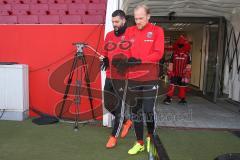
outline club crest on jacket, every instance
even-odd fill
[[[147,32],[147,38],[152,38],[153,34],[153,32]]]

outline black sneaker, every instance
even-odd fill
[[[172,99],[170,99],[172,98],[168,96],[164,99],[163,103],[167,105],[171,104]]]
[[[184,105],[188,103],[187,102],[184,98],[180,100],[179,103],[180,104]]]

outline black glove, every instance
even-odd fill
[[[116,68],[118,73],[123,74],[125,73],[128,67],[128,60],[126,56],[122,54],[121,54],[114,56],[114,58],[112,60],[112,65]]]
[[[128,66],[130,67],[141,64],[142,63],[141,59],[137,59],[133,57],[130,57],[128,60]]]
[[[109,59],[106,57],[105,57],[101,60],[101,64],[99,65],[101,65],[101,69],[102,71],[106,71],[109,66]]]

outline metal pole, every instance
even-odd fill
[[[220,54],[223,54],[222,47],[223,47],[222,44],[222,33],[223,21],[222,17],[220,17],[219,22],[218,37],[218,44],[217,55],[216,59],[217,57],[216,68],[215,84],[215,85],[213,101],[216,103],[217,101],[217,99],[219,91],[219,76],[220,72],[219,74],[220,68]]]

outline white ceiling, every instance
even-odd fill
[[[162,23],[158,24],[162,27],[163,27],[164,31],[170,31],[185,32],[193,31],[198,29],[202,29],[204,25],[205,24],[193,23]]]
[[[207,17],[224,16],[228,19],[230,18],[232,14],[239,13],[240,13],[240,0],[124,0],[123,3],[123,9],[128,13],[126,14],[132,15],[133,11],[133,8],[137,5],[142,3],[147,5],[150,7],[151,11],[151,15],[156,16],[167,16],[171,12],[176,12],[174,16],[180,16],[203,17]]]

